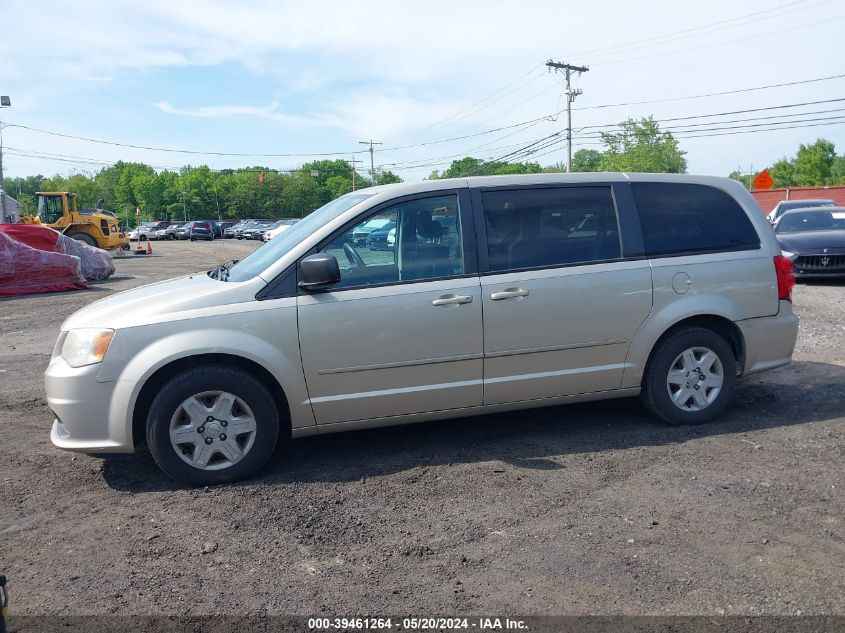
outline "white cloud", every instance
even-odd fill
[[[232,105],[212,106],[202,106],[194,108],[176,108],[167,101],[159,101],[151,104],[162,112],[168,114],[201,118],[219,118],[237,116],[255,117],[272,120],[287,125],[300,125],[309,123],[307,118],[284,114],[278,111],[279,104],[274,102],[266,106]]]

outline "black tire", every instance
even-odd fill
[[[165,474],[184,484],[195,486],[229,483],[251,477],[266,464],[276,448],[280,430],[279,413],[272,395],[265,386],[250,373],[236,368],[218,365],[208,365],[187,370],[177,375],[165,384],[153,401],[148,414],[146,434],[149,449],[155,461]],[[187,464],[177,452],[170,440],[170,421],[183,402],[192,396],[209,391],[225,391],[244,401],[252,411],[256,422],[255,438],[250,449],[246,451],[240,461],[219,470],[206,470]]]
[[[97,243],[95,238],[90,235],[86,233],[79,232],[67,236],[93,247],[97,247]]]
[[[192,242],[196,241],[196,238],[192,237],[190,239],[191,243]]]
[[[176,239],[175,235],[171,233],[172,234],[168,234],[168,238],[167,239],[171,241]]]
[[[709,329],[697,327],[685,327],[673,332],[663,339],[653,351],[645,370],[640,398],[646,409],[666,423],[673,425],[693,425],[705,423],[721,415],[730,403],[737,382],[737,363],[735,355],[729,343],[720,335]],[[707,348],[715,353],[722,368],[722,383],[720,389],[708,405],[697,411],[684,410],[673,402],[667,382],[672,365],[684,351],[696,347]]]

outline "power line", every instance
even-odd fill
[[[801,25],[797,25],[786,28],[728,40],[723,40],[694,47],[687,47],[639,57],[628,57],[621,59],[597,62],[593,65],[606,65],[638,61],[682,53],[700,50],[717,46],[767,37],[793,31],[829,23],[840,20],[845,19],[845,15],[841,16],[830,17],[822,20]]]
[[[745,125],[717,127],[698,130],[661,130],[670,132],[676,139],[699,138],[714,136],[721,136],[757,132],[787,130],[830,125],[839,125],[845,123],[845,115],[833,117],[814,118],[792,121],[784,121]],[[559,145],[563,143],[564,139],[559,139],[528,151],[519,158],[523,159],[531,156],[536,159],[546,155],[555,150],[536,155],[536,151]],[[576,145],[598,145],[598,142],[588,143],[580,143]]]
[[[168,148],[132,144],[91,138],[36,128],[21,124],[7,124],[3,127],[24,129],[39,133],[60,137],[107,145],[152,151],[186,154],[223,156],[240,157],[304,158],[322,156],[338,156],[358,153],[356,151],[311,153],[247,153],[193,150]]]
[[[509,83],[502,88],[495,91],[486,97],[451,115],[422,128],[418,129],[415,133],[417,133],[438,127],[443,123],[449,121],[473,108],[478,105],[485,102],[495,96],[514,85],[520,82],[526,77],[534,73],[539,69],[542,68],[542,64],[536,66],[513,81]],[[525,84],[527,85],[545,74],[542,72]],[[494,103],[501,99],[497,99],[490,104]],[[523,86],[518,89],[525,88]]]
[[[804,5],[810,0],[798,0],[766,9],[766,13],[761,15],[759,11],[729,18],[696,27],[670,32],[665,34],[627,42],[608,47],[579,51],[575,51],[572,55],[581,57],[588,56],[593,58],[610,54],[664,44],[668,42],[654,42],[658,40],[663,40],[674,41],[685,38],[684,36],[701,31],[709,31],[705,35],[720,30],[713,27],[735,28],[745,24],[731,24],[731,26],[723,27],[727,24],[749,20],[754,23],[783,16],[796,11],[804,11],[811,7],[829,3],[832,0],[825,0],[812,4],[808,7],[804,6],[778,13],[782,9],[787,9],[796,5]]]
[[[354,155],[356,151],[297,153],[257,153],[206,151],[168,148],[144,145],[139,145],[80,136],[38,128],[21,124],[4,124],[4,128],[17,128],[43,134],[106,145],[153,151],[198,155],[265,158],[306,158],[310,157]],[[578,111],[678,101],[729,95],[840,79],[845,78],[845,73],[830,76],[716,92],[660,99],[602,104],[572,109]],[[545,120],[552,121],[565,110],[561,110],[528,120],[479,132],[414,144],[384,148],[385,152],[439,144],[476,137],[530,125]]]
[[[669,102],[730,95],[762,90],[793,86],[845,78],[845,74],[835,75],[803,80],[738,89],[678,97],[649,100],[603,104],[573,109],[578,110],[600,109],[616,107],[622,107],[634,105],[640,105]]]
[[[839,102],[845,101],[845,98],[829,99],[788,104],[722,112],[717,113],[693,115],[682,117],[676,117],[660,119],[653,120],[658,123],[663,122],[686,120],[741,114],[779,109],[786,109],[790,108]],[[579,128],[579,132],[587,129],[613,127],[618,127],[618,123],[612,124],[590,125]],[[792,115],[782,115],[786,117]]]
[[[515,93],[523,90],[529,85],[538,79],[542,78],[546,74],[541,72],[530,80],[522,85],[515,88],[502,95],[498,98],[482,106],[474,108],[462,115],[452,118],[447,123],[454,124],[471,116],[476,113],[486,109],[501,101],[507,97]],[[491,120],[505,113],[501,113],[487,120]],[[550,89],[547,88],[537,94],[542,94]],[[442,126],[429,126],[429,128],[423,128],[423,130]]]

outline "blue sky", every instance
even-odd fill
[[[646,3],[596,0],[590,3],[541,2],[197,2],[193,1],[87,2],[0,0],[0,93],[12,96],[13,108],[1,110],[7,176],[93,171],[115,160],[140,160],[161,168],[204,163],[216,168],[261,164],[280,169],[294,168],[317,153],[339,153],[337,157],[370,160],[358,141],[371,138],[383,142],[375,162],[411,181],[448,165],[452,156],[471,155],[493,159],[561,130],[564,118],[541,119],[562,108],[560,77],[547,73],[543,64],[549,57],[591,67],[574,85],[584,91],[574,104],[575,147],[593,147],[596,126],[651,114],[664,119],[845,98],[845,78],[728,95],[616,107],[597,107],[622,102],[661,100],[845,74],[839,46],[845,15],[841,0],[705,2],[659,0]],[[735,118],[796,114],[780,121],[829,118],[816,127],[694,138],[689,127],[682,142],[692,173],[724,175],[736,168],[756,170],[823,135],[845,153],[845,119],[844,101],[665,124],[707,123],[712,127],[728,127]],[[256,154],[242,157],[132,149],[33,132],[14,125],[121,143],[202,152]],[[529,156],[545,165],[565,160],[563,143]],[[537,123],[482,135],[487,131],[539,118]]]

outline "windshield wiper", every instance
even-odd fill
[[[209,277],[223,281],[227,281],[229,276],[229,272],[231,267],[238,263],[239,260],[235,259],[220,265],[215,268],[211,270],[207,273]]]

